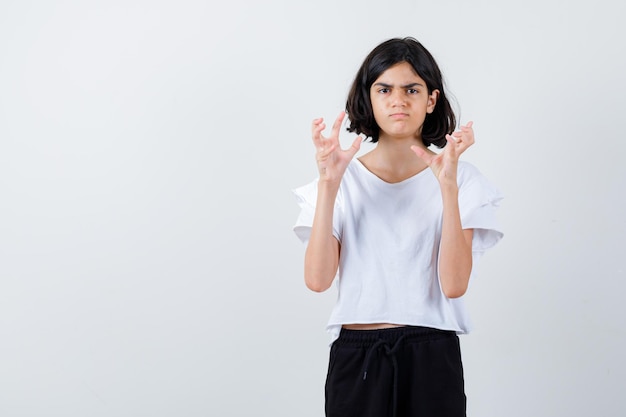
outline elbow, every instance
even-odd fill
[[[310,290],[314,292],[320,293],[326,291],[330,286],[330,282],[325,282],[322,280],[316,279],[312,279],[309,277],[305,276],[305,281],[306,287]]]
[[[308,289],[312,291],[317,293],[321,293],[325,291],[329,288],[329,286],[321,285],[318,283],[312,283],[306,282],[306,285]]]
[[[304,278],[306,287],[314,292],[320,293],[325,291],[331,286],[334,276],[329,279],[323,274],[318,271],[310,271],[305,268]]]
[[[443,292],[446,297],[450,299],[460,298],[461,297],[465,294],[467,290],[467,286],[457,285],[459,286],[454,286],[447,288],[443,288]]]
[[[441,280],[441,288],[443,293],[447,298],[452,299],[459,298],[463,296],[467,291],[469,282],[469,274],[466,276],[460,276],[455,279]]]
[[[306,257],[305,259],[304,278],[306,287],[314,292],[320,293],[326,291],[331,285],[337,272],[337,268],[336,264],[330,267],[324,264],[321,266],[314,262],[310,262]]]
[[[440,283],[443,294],[450,299],[461,298],[467,291],[472,269],[472,265],[471,261],[463,265],[457,264],[457,268],[447,268],[443,270],[440,270]]]

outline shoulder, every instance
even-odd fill
[[[476,166],[469,162],[465,161],[459,161],[457,169],[457,176],[459,184],[460,185],[468,183],[478,179],[484,178],[483,174],[480,171]]]
[[[314,207],[316,202],[317,196],[317,188],[318,178],[317,178],[304,185],[298,187],[291,190],[295,196],[299,205],[302,207],[305,206],[309,206]]]
[[[501,191],[474,165],[465,161],[459,161],[457,172],[457,179],[461,196],[466,198],[471,195],[478,196],[490,201],[500,201],[503,197]]]
[[[458,173],[464,175],[471,176],[476,175],[480,175],[480,171],[479,170],[476,166],[469,162],[464,160],[460,160],[458,163]]]

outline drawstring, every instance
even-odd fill
[[[393,373],[393,412],[392,416],[396,417],[397,411],[397,401],[398,379],[398,363],[395,355],[406,334],[401,336],[400,336],[392,347],[390,347],[386,340],[378,339],[368,350],[364,361],[363,372],[363,380],[365,381],[367,377],[367,373],[371,358],[372,352],[376,351],[380,346],[384,346],[386,356],[391,358]]]

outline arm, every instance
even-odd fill
[[[318,191],[316,207],[311,233],[305,254],[304,267],[304,271],[305,283],[308,288],[316,292],[320,292],[324,291],[330,287],[338,269],[340,245],[338,241],[332,233],[334,204],[338,189],[338,185],[320,181],[318,184]]]
[[[319,173],[318,189],[315,213],[310,237],[305,254],[304,269],[305,282],[308,288],[317,292],[322,292],[329,288],[337,272],[339,261],[340,244],[332,233],[333,223],[333,216],[335,201],[345,169],[360,147],[361,138],[356,138],[351,147],[345,151],[340,148],[338,137],[341,123],[346,113],[342,112],[333,125],[331,135],[327,138],[322,135],[325,125],[322,118],[313,120],[312,133],[313,141],[317,151],[316,157]]]
[[[458,187],[455,183],[454,187],[442,186],[443,211],[442,232],[439,257],[439,275],[443,292],[449,298],[456,298],[464,295],[467,289],[472,268],[472,247],[473,229],[462,230],[458,201]]]
[[[457,166],[460,154],[474,143],[474,138],[471,121],[466,126],[462,126],[460,131],[446,137],[448,144],[438,156],[416,146],[411,146],[412,150],[428,164],[438,179],[441,188],[443,207],[442,233],[440,245],[439,262],[439,273],[442,289],[445,295],[450,298],[457,298],[466,293],[472,268],[472,243],[473,229],[462,230],[458,200]]]

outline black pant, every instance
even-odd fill
[[[329,367],[326,383],[326,417],[465,417],[466,403],[461,357],[458,336],[453,332],[421,327],[400,327],[380,330],[350,330],[342,329],[339,337],[331,347]]]

